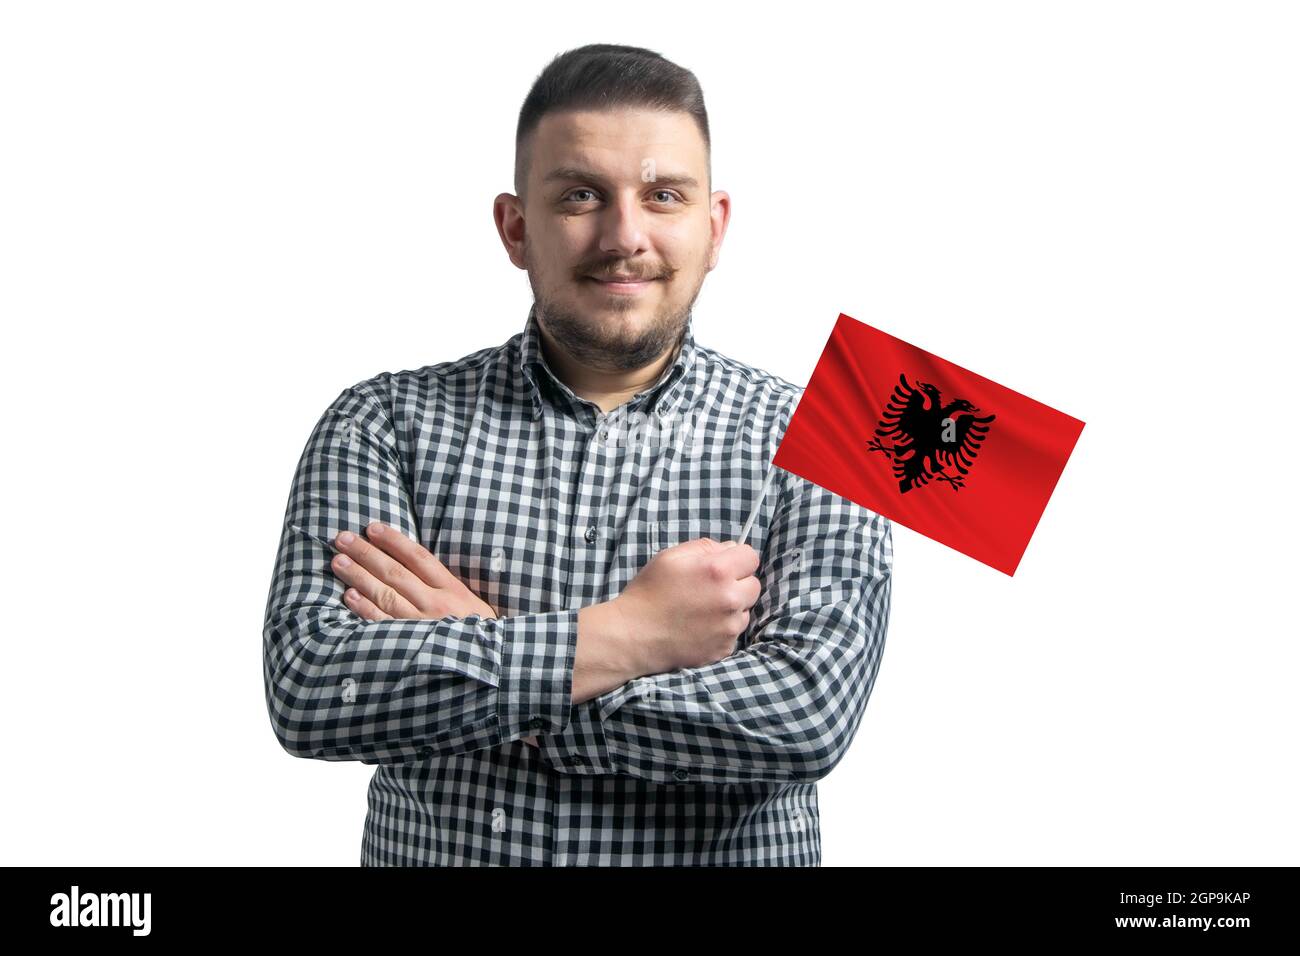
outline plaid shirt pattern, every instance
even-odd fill
[[[541,351],[534,306],[520,334],[457,360],[375,376],[343,390],[314,425],[293,478],[264,618],[264,680],[271,725],[282,747],[297,757],[374,764],[361,847],[361,865],[821,865],[817,782],[835,767],[856,734],[880,664],[890,609],[892,538],[888,519],[778,468],[747,540],[759,552],[762,592],[734,654],[711,665],[640,677],[580,705],[570,699],[579,608],[614,598],[657,551],[694,538],[737,539],[803,388],[697,344],[689,321],[673,362],[656,383],[608,413],[574,393],[551,372]],[[426,547],[500,616],[366,621],[344,605],[342,582],[330,568],[335,535],[384,521]],[[540,750],[522,740],[537,734]]]

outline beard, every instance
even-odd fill
[[[535,294],[538,320],[555,341],[574,359],[586,366],[612,372],[624,372],[643,368],[657,360],[665,351],[679,343],[690,318],[694,300],[683,309],[675,310],[669,307],[657,313],[644,328],[628,332],[612,327],[603,319],[589,317],[543,299]]]
[[[642,329],[625,330],[620,322],[612,322],[602,316],[580,312],[548,297],[540,286],[526,244],[525,253],[529,282],[533,291],[538,322],[567,353],[585,366],[609,372],[626,372],[646,367],[662,356],[668,349],[679,346],[692,316],[692,310],[703,283],[703,273],[684,306],[662,305]],[[625,309],[615,308],[621,313],[637,309],[640,304],[629,296]],[[680,272],[674,271],[669,276],[680,279]],[[620,297],[611,295],[610,299],[617,303]],[[582,274],[600,269],[582,270]]]

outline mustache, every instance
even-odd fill
[[[644,268],[618,267],[608,265],[581,269],[578,273],[579,277],[591,277],[607,280],[617,278],[637,281],[658,279],[671,277],[677,270],[667,266],[648,269]]]

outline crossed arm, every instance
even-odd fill
[[[531,738],[557,773],[619,773],[662,783],[819,780],[839,761],[857,731],[878,667],[888,623],[892,554],[889,521],[791,474],[777,505],[759,575],[764,587],[736,653],[711,665],[620,680],[620,641],[634,640],[601,605],[497,618],[492,608],[443,580],[439,586],[377,543],[398,534],[417,549],[418,532],[389,420],[378,399],[349,388],[322,415],[305,447],[293,483],[265,617],[264,637],[266,694],[273,727],[284,749],[298,756],[377,763],[427,759]],[[440,593],[413,610],[428,616],[400,617],[381,607],[354,563],[352,580],[335,565],[339,532],[364,530],[377,521],[389,530],[357,539]]]
[[[448,615],[462,617],[473,613],[498,618],[497,611],[473,594],[438,558],[417,542],[381,522],[372,522],[361,535],[343,531],[334,539],[337,552],[330,566],[346,587],[342,598],[353,611],[366,620],[379,621],[401,618],[437,619]],[[645,672],[630,638],[633,629],[612,601],[579,609],[571,698],[575,705],[617,687]],[[537,748],[536,734],[521,739]]]

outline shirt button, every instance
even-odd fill
[[[681,769],[676,769],[673,774],[676,779],[681,780],[685,780],[688,776],[688,771]]]
[[[605,427],[601,427],[597,433],[597,441],[602,444],[606,442],[609,433]]]
[[[530,720],[529,725],[531,729],[541,729],[544,725],[544,720],[539,717],[535,717]]]
[[[420,757],[426,759],[432,756],[434,752],[433,747],[425,746],[420,749],[418,753]]]
[[[590,525],[586,531],[584,537],[585,541],[590,544],[595,542],[598,533],[595,525]]]

